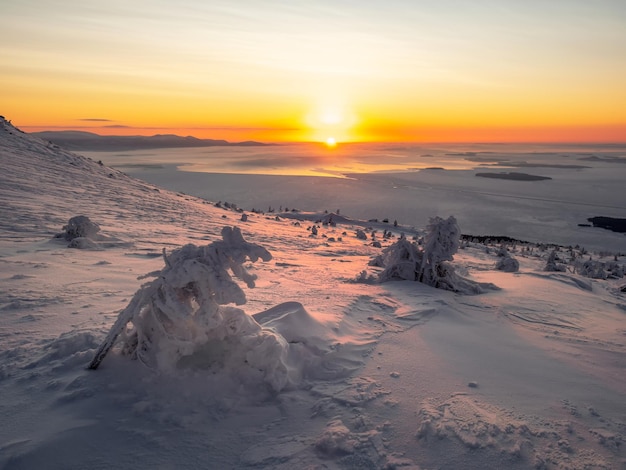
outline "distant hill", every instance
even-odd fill
[[[201,139],[190,136],[184,137],[172,134],[159,134],[151,136],[104,136],[93,133],[80,131],[45,131],[32,133],[32,135],[51,142],[68,150],[81,151],[112,151],[163,148],[205,147],[214,146],[259,146],[272,145],[253,141],[248,141],[232,143],[225,140]]]

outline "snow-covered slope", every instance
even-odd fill
[[[381,250],[371,244],[371,223],[336,217],[329,225],[322,214],[248,214],[244,222],[240,211],[155,187],[23,133],[0,118],[0,468],[190,468],[424,468],[624,468],[626,460],[626,299],[620,289],[625,279],[592,280],[570,271],[544,272],[549,252],[535,246],[509,248],[520,265],[518,273],[495,271],[498,248],[466,242],[453,261],[458,273],[502,288],[477,296],[464,296],[408,281],[379,284],[353,281],[365,270],[377,273],[367,262]],[[95,371],[85,370],[109,329],[144,281],[137,278],[164,268],[162,249],[169,253],[186,244],[206,245],[219,240],[224,226],[238,226],[246,240],[268,249],[273,259],[244,265],[257,278],[254,290],[243,286],[248,302],[239,307],[265,330],[284,338],[291,355],[286,364],[300,367],[282,387],[275,387],[235,361],[241,351],[228,336],[203,350],[203,362],[187,362],[166,371],[130,359],[115,348]],[[58,234],[75,215],[86,215],[102,229],[90,249],[72,249]],[[407,228],[397,227],[390,238],[377,237],[382,247],[392,244],[399,234],[416,235]],[[273,364],[271,355],[256,354],[258,370]],[[356,237],[357,230],[367,230],[369,241]]]

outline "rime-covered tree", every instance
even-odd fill
[[[444,262],[453,260],[453,255],[458,251],[461,233],[457,222],[454,216],[450,216],[447,220],[439,217],[434,217],[429,220],[424,241],[422,262],[417,280],[432,286],[436,286],[445,275],[444,266]]]
[[[243,281],[248,287],[253,287],[256,276],[248,272],[244,266],[245,261],[270,260],[272,255],[262,246],[246,242],[237,227],[225,227],[222,231],[222,239],[206,246],[186,245],[164,256],[165,266],[161,271],[149,274],[156,278],[143,285],[136,293],[127,307],[123,310],[88,367],[95,370],[116,342],[121,343],[123,353],[153,368],[164,370],[196,361],[208,361],[203,367],[208,367],[215,361],[221,361],[226,368],[229,361],[237,361],[237,367],[249,367],[277,391],[286,384],[288,371],[282,359],[289,347],[283,337],[263,328],[241,309],[226,304],[242,305],[246,302],[245,294],[231,274]],[[223,349],[227,347],[235,353],[226,356]]]
[[[379,282],[384,282],[395,279],[418,281],[431,286],[462,293],[473,294],[483,293],[486,288],[498,288],[492,284],[474,282],[457,275],[450,263],[459,246],[460,230],[454,217],[450,216],[447,220],[437,217],[430,219],[423,245],[421,246],[404,238],[400,238],[396,243],[384,249],[382,254],[373,259],[370,265],[384,268],[378,278]],[[365,278],[362,274],[360,279]]]
[[[544,271],[549,272],[566,272],[566,266],[563,264],[558,262],[559,260],[558,255],[556,250],[552,250],[548,257]]]

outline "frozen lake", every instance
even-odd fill
[[[626,145],[569,145],[456,144],[452,145],[346,144],[330,149],[315,143],[258,147],[221,147],[145,150],[122,152],[81,152],[86,155],[141,179],[166,188],[202,197],[211,201],[229,201],[246,210],[276,208],[337,211],[354,218],[373,217],[386,218],[404,225],[423,226],[431,216],[456,216],[464,233],[479,235],[503,235],[530,241],[584,246],[588,249],[626,252],[626,238],[624,234],[578,225],[588,223],[587,218],[597,216],[626,218]],[[476,176],[483,173],[495,174],[495,178]],[[534,181],[527,175],[547,178]]]

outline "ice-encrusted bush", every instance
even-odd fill
[[[91,221],[88,216],[81,215],[75,216],[69,219],[68,223],[63,228],[64,232],[56,236],[60,238],[61,237],[68,241],[72,241],[76,238],[82,238],[95,239],[100,229],[98,224]]]
[[[166,372],[174,369],[188,367],[207,369],[243,370],[242,375],[257,378],[278,392],[288,382],[288,371],[284,359],[288,349],[287,341],[281,336],[263,328],[242,310],[226,304],[243,305],[246,301],[245,293],[232,277],[230,273],[253,288],[256,276],[248,272],[244,266],[245,261],[270,260],[272,255],[263,247],[245,241],[238,227],[225,227],[222,231],[222,239],[206,246],[186,245],[164,256],[165,266],[161,271],[149,274],[156,278],[143,285],[136,293],[129,304],[121,313],[97,352],[89,367],[95,369],[115,343],[120,342],[123,354],[140,361],[151,368]]]
[[[418,281],[419,271],[423,257],[423,253],[418,245],[405,239],[401,239],[384,249],[382,254],[374,258],[369,264],[372,266],[384,267],[384,271],[379,274],[379,282],[386,282],[395,279]]]
[[[544,271],[549,272],[565,272],[567,267],[563,264],[558,262],[559,260],[556,250],[553,250],[548,257]]]
[[[498,261],[496,262],[495,269],[500,271],[507,272],[519,272],[519,264],[518,260],[511,256],[508,247],[506,243],[502,243],[500,246],[496,255],[498,257]]]
[[[422,245],[409,241],[405,238],[401,238],[392,245],[384,249],[382,254],[371,260],[370,265],[384,267],[378,278],[379,282],[386,282],[392,280],[406,280],[417,281],[438,288],[469,294],[478,294],[489,288],[496,288],[493,284],[477,283],[464,278],[458,275],[450,263],[459,247],[460,231],[456,219],[451,215],[447,220],[437,217],[431,218],[427,227],[427,232]]]
[[[519,261],[516,259],[508,255],[508,252],[506,256],[500,257],[496,263],[495,268],[497,270],[505,272],[519,272]]]
[[[616,261],[610,261],[604,264],[606,269],[608,278],[613,278],[618,279],[626,276],[626,267],[620,264]]]
[[[604,269],[604,263],[598,261],[591,260],[583,261],[578,262],[575,269],[577,273],[585,277],[596,279],[607,279],[607,274]]]
[[[597,260],[592,260],[591,259],[584,261],[578,261],[575,265],[575,272],[583,276],[594,279],[620,279],[626,275],[626,270],[624,266],[614,261],[604,262]]]
[[[365,232],[361,229],[357,229],[356,232],[356,238],[362,240],[367,240],[367,236]]]

